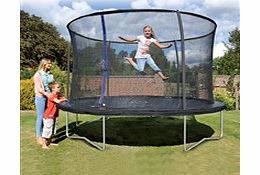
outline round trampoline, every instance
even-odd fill
[[[105,97],[104,102],[105,106],[101,106],[97,103],[98,101],[98,97],[81,98],[73,101],[62,103],[61,107],[63,110],[81,114],[109,115],[123,115],[127,116],[132,115],[137,116],[148,115],[146,116],[153,115],[168,116],[191,115],[216,112],[223,110],[223,103],[216,101],[213,103],[208,102],[207,100],[191,98],[186,98],[186,110],[183,110],[182,103],[182,99],[177,97],[153,96],[140,96],[136,97],[124,96]]]
[[[59,104],[59,108],[66,111],[78,114],[90,114],[106,116],[110,115],[133,116],[181,116],[210,113],[222,111],[226,106],[222,103],[214,100],[212,91],[213,87],[212,82],[212,64],[214,37],[217,25],[212,19],[204,16],[188,12],[183,12],[176,10],[154,9],[133,9],[129,10],[117,10],[98,12],[82,16],[73,20],[67,25],[71,38],[73,54],[73,59],[68,61],[68,67],[72,69],[72,76],[68,79],[72,82],[68,82],[69,96],[69,101]],[[162,44],[173,44],[171,48],[160,49],[151,44],[150,49],[150,53],[155,62],[164,74],[169,77],[165,82],[148,66],[144,67],[145,74],[136,70],[123,57],[134,57],[137,50],[137,42],[126,42],[119,39],[119,36],[135,37],[143,34],[143,27],[147,25],[152,26],[154,32],[157,40]]]

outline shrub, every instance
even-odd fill
[[[223,102],[226,106],[226,110],[234,110],[235,108],[235,99],[232,97],[231,92],[230,92],[225,89],[216,89],[214,92],[214,96],[215,100]]]
[[[20,70],[20,80],[24,80],[29,79],[33,76],[36,71],[36,69],[24,69]]]
[[[61,85],[61,92],[63,96],[66,96],[66,87],[67,75],[66,71],[62,71],[58,66],[56,62],[55,63],[54,61],[51,69],[51,73],[53,74],[55,81],[59,82]]]
[[[34,97],[35,97],[34,92],[34,86],[33,79],[28,79],[24,80],[20,80],[20,109],[23,110],[35,110]]]

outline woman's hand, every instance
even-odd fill
[[[48,98],[50,98],[51,97],[51,93],[45,92],[44,91],[44,95]]]

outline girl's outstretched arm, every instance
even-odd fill
[[[169,48],[173,45],[171,43],[167,45],[160,44],[158,41],[154,42],[154,44],[158,47],[162,49],[167,48]]]
[[[134,42],[137,41],[137,38],[124,38],[120,36],[118,38],[124,41],[130,42]]]

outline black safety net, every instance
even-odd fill
[[[167,10],[119,10],[94,13],[80,17],[70,22],[67,27],[70,33],[73,50],[72,67],[72,76],[70,86],[70,102],[63,106],[63,109],[75,112],[101,114],[101,113],[114,114],[136,113],[136,109],[141,113],[155,113],[155,111],[164,111],[170,113],[178,111],[195,109],[197,113],[201,108],[208,112],[214,103],[212,91],[212,61],[214,38],[216,27],[216,23],[212,20],[206,17],[192,13]],[[137,43],[131,43],[120,40],[118,36],[129,37],[135,37],[143,34],[143,27],[147,25],[151,26],[155,34],[157,40],[162,44],[166,45],[170,43],[174,46],[165,49],[161,49],[152,44],[150,49],[150,53],[154,61],[161,70],[164,75],[170,77],[166,80],[162,80],[147,64],[143,73],[134,69],[124,57],[134,57],[137,49]]]

